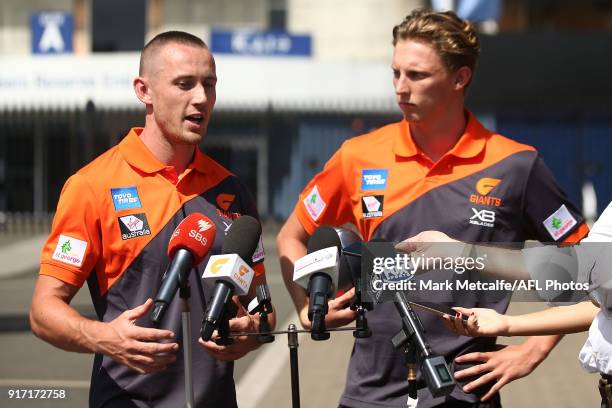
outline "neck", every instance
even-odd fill
[[[140,136],[142,141],[156,158],[165,165],[174,167],[177,175],[181,175],[193,159],[196,146],[187,144],[175,144],[168,140],[157,126],[149,126],[150,122],[147,118],[144,129]]]
[[[410,130],[414,141],[423,153],[430,158],[433,162],[437,162],[440,158],[451,150],[464,133],[467,122],[467,116],[461,108],[461,111],[438,119],[427,123],[410,123]]]

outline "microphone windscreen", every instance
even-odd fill
[[[253,255],[258,245],[262,230],[260,222],[252,216],[244,215],[234,221],[230,227],[222,246],[222,254],[237,254],[246,262],[251,265]]]
[[[376,238],[369,241],[369,242],[374,243],[378,243],[377,248],[377,256],[381,257],[392,258],[396,256],[397,252],[393,243],[384,239],[380,238]]]
[[[309,239],[307,247],[307,252],[310,253],[317,251],[321,249],[327,248],[335,246],[340,250],[341,248],[341,241],[336,230],[333,227],[324,225],[317,228]]]
[[[212,247],[215,239],[216,231],[216,225],[207,217],[200,213],[193,213],[186,217],[176,228],[172,235],[168,245],[168,256],[172,259],[178,249],[184,249],[190,252],[194,258],[193,265],[194,267],[201,263]]]

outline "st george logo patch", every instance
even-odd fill
[[[74,266],[80,267],[83,262],[85,253],[87,246],[87,242],[82,240],[60,234],[56,248],[51,258]]]
[[[316,221],[320,216],[326,206],[326,204],[320,194],[316,185],[315,185],[308,195],[303,199],[303,203],[307,211],[313,220]]]
[[[546,229],[550,234],[555,241],[556,241],[568,232],[571,228],[577,224],[577,220],[573,217],[564,204],[561,207],[546,219],[543,223]]]

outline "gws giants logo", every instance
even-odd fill
[[[217,196],[216,200],[217,204],[221,209],[225,211],[229,211],[229,209],[236,197],[234,194],[233,194],[222,193]]]
[[[489,178],[481,178],[476,184],[476,190],[479,194],[473,194],[469,196],[469,201],[474,204],[499,207],[502,203],[501,198],[489,195],[493,189],[494,189],[501,183],[501,179]]]

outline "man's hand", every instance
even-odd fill
[[[416,235],[398,243],[395,247],[398,251],[409,253],[415,252],[420,253],[427,253],[430,248],[432,243],[458,243],[459,241],[454,240],[444,233],[439,231],[433,231],[424,231]]]
[[[199,342],[213,358],[223,361],[233,361],[242,357],[251,351],[261,346],[256,340],[256,336],[239,336],[234,338],[234,344],[225,346],[223,345],[218,345],[213,341],[203,341],[200,337]],[[244,332],[253,333],[257,331],[259,326],[259,319],[258,315],[250,315],[236,296],[232,298],[238,309],[236,317],[229,320],[230,332],[235,333]],[[219,336],[217,330],[214,330],[212,338]]]
[[[142,374],[147,374],[161,371],[165,369],[167,365],[174,363],[176,359],[175,353],[178,349],[178,344],[173,342],[163,343],[159,341],[174,339],[174,333],[170,331],[151,328],[144,328],[135,325],[136,320],[146,315],[151,309],[153,305],[153,300],[149,298],[145,303],[133,309],[124,312],[111,322],[105,323],[94,322],[99,326],[100,330],[95,331],[96,338],[91,340],[97,343],[98,352],[109,356],[118,362]]]
[[[350,302],[354,296],[355,292],[355,288],[352,288],[340,296],[337,297],[328,301],[328,313],[325,318],[326,328],[335,328],[344,326],[355,320],[357,316],[357,312],[352,310],[349,308]],[[310,329],[311,323],[308,318],[308,303],[300,310],[300,319],[302,326],[306,329]]]
[[[512,381],[523,377],[529,374],[543,361],[547,354],[538,348],[530,346],[529,341],[519,345],[512,345],[508,346],[498,345],[499,350],[491,352],[475,352],[460,356],[454,360],[458,363],[481,363],[471,367],[454,373],[457,380],[463,380],[470,377],[479,376],[478,378],[470,382],[463,387],[464,392],[470,392],[479,387],[490,382],[495,382],[491,389],[480,399],[484,401],[488,400],[504,386]]]

